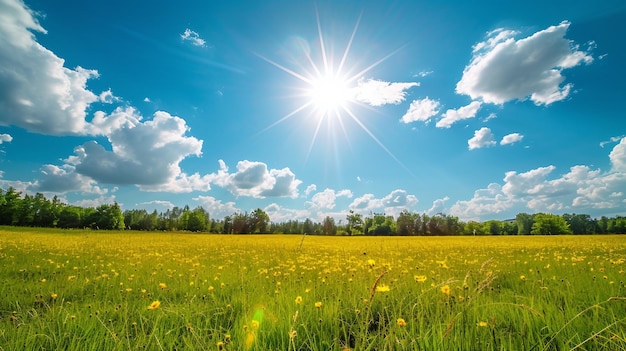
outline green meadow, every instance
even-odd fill
[[[615,350],[626,349],[626,236],[395,237],[333,237],[290,235],[220,235],[32,229],[3,227],[0,236],[0,350]]]

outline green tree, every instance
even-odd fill
[[[551,214],[539,213],[534,215],[533,220],[534,222],[531,229],[531,234],[536,235],[547,235],[566,234],[570,234],[572,233],[567,222],[560,216]]]
[[[515,223],[517,226],[517,234],[520,235],[526,235],[531,234],[531,230],[533,225],[533,216],[529,214],[525,213],[518,213],[515,218]]]
[[[209,215],[200,205],[193,210],[188,213],[187,230],[195,232],[202,232],[207,231],[209,223]]]
[[[357,213],[356,214],[353,210],[349,210],[349,214],[345,217],[348,223],[346,228],[349,235],[359,234],[363,233],[363,219],[361,214]]]
[[[398,235],[405,236],[417,235],[416,220],[419,215],[414,213],[409,212],[408,210],[404,209],[398,216],[396,223],[396,230]]]
[[[334,218],[330,217],[331,216],[326,216],[323,223],[323,234],[326,235],[336,235],[337,233],[337,226],[336,226]]]
[[[258,208],[251,213],[250,212],[249,218],[249,222],[250,232],[255,233],[268,233],[268,226],[270,222],[270,219],[266,212],[259,208]]]

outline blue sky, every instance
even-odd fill
[[[453,214],[464,220],[507,219],[519,212],[587,213],[593,216],[626,214],[626,120],[623,109],[626,51],[622,39],[626,29],[626,4],[622,1],[531,1],[505,4],[493,1],[197,1],[181,2],[111,1],[104,3],[82,1],[0,0],[0,187],[58,197],[71,204],[93,206],[116,201],[125,209],[166,210],[174,206],[203,206],[215,218],[262,207],[273,221],[310,218],[321,222],[326,215],[345,220],[346,212],[397,214],[401,211]]]

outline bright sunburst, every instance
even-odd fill
[[[310,86],[306,90],[312,106],[321,113],[326,113],[340,109],[347,109],[351,100],[349,83],[345,78],[341,77],[336,74],[330,72],[313,78],[310,82]]]
[[[346,67],[346,62],[360,22],[360,17],[357,21],[340,59],[327,55],[325,43],[318,12],[316,8],[316,14],[321,56],[321,62],[313,60],[308,45],[302,49],[304,62],[298,62],[299,70],[291,69],[261,55],[256,54],[264,60],[301,81],[305,85],[298,90],[304,98],[303,104],[270,125],[264,131],[294,116],[301,114],[314,117],[317,123],[308,151],[307,159],[316,140],[323,123],[327,123],[331,130],[335,131],[338,125],[347,140],[347,134],[344,117],[355,123],[368,135],[388,154],[403,167],[408,170],[397,158],[363,123],[355,114],[353,110],[357,105],[366,106],[357,100],[355,95],[358,88],[358,80],[366,73],[396,53],[397,50],[387,55],[354,74],[348,72],[356,72],[358,67]],[[311,113],[303,114],[308,109]]]

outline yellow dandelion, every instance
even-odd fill
[[[321,308],[322,307],[322,303],[323,302],[319,301],[315,303],[315,307],[317,308]]]
[[[223,350],[224,348],[224,342],[220,341],[218,343],[217,341],[217,346],[218,350]]]
[[[215,289],[214,288],[213,286],[209,286],[208,289],[209,292],[211,292]]]
[[[257,329],[259,326],[259,322],[256,320],[252,320],[251,325],[253,329]]]
[[[225,334],[224,337],[225,343],[229,343],[231,340],[231,335],[229,334]]]
[[[389,286],[385,284],[381,284],[381,285],[376,286],[376,292],[385,293],[390,291],[390,287]]]
[[[448,296],[451,295],[451,289],[449,285],[445,285],[440,288],[441,293]]]
[[[484,321],[479,321],[477,324],[478,327],[487,327],[488,325],[488,323]]]
[[[161,289],[167,289],[167,285],[164,283],[159,283],[158,287]]]
[[[401,327],[405,327],[407,323],[406,322],[403,318],[397,318],[397,325]]]
[[[428,278],[424,275],[415,275],[414,278],[415,281],[419,283],[424,283],[427,279]]]
[[[155,300],[147,307],[149,311],[150,310],[154,310],[159,308],[161,304],[160,301],[156,300]]]
[[[301,296],[297,296],[295,300],[296,305],[297,304],[301,304],[302,302],[302,298]]]
[[[524,275],[520,275],[520,279],[524,281],[525,279],[526,281],[526,276]]]
[[[370,267],[374,267],[375,265],[375,260],[371,259],[369,259],[368,258],[367,263]]]
[[[57,300],[55,299],[59,296],[55,293],[51,294],[52,301],[53,300]]]

